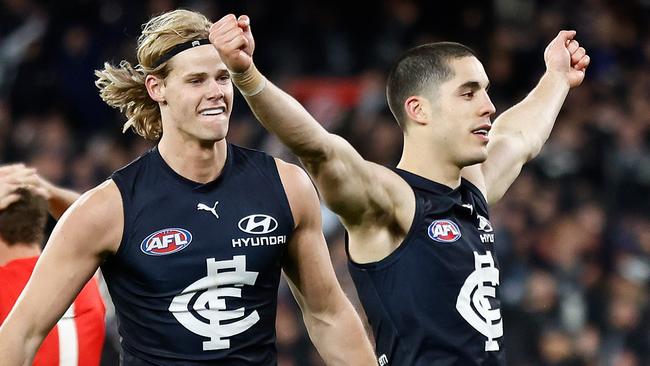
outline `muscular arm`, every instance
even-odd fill
[[[526,98],[502,114],[496,119],[490,132],[490,141],[488,145],[488,159],[480,165],[465,168],[462,172],[463,176],[484,189],[489,205],[495,203],[502,197],[521,171],[524,164],[536,156],[549,136],[557,116],[570,87],[562,77],[547,72]]]
[[[496,119],[490,132],[490,141],[488,145],[488,158],[484,163],[463,169],[462,175],[480,188],[486,196],[489,204],[494,203],[500,199],[519,174],[524,164],[538,155],[549,136],[570,88],[577,86],[582,82],[586,68],[589,63],[589,57],[574,39],[575,31],[562,31],[549,45],[545,52],[547,71],[526,98],[505,112]]]
[[[305,324],[312,340],[327,365],[371,365],[376,363],[372,349],[356,311],[343,292],[335,276],[321,228],[320,209],[316,193],[307,175],[297,167],[278,161],[278,166],[289,201],[296,225],[288,250],[288,256],[283,266],[290,287],[302,311]]]
[[[366,217],[382,212],[393,212],[397,203],[395,183],[391,181],[391,173],[381,166],[364,160],[348,142],[339,136],[329,133],[293,98],[269,82],[267,86],[261,93],[246,98],[252,110],[264,126],[279,137],[301,160],[319,188],[321,195],[329,207],[342,218],[347,227],[355,226]]]
[[[257,118],[267,129],[275,134],[300,158],[315,181],[325,202],[339,216],[348,229],[380,217],[386,221],[388,226],[403,226],[407,229],[412,217],[396,218],[395,213],[409,210],[399,210],[403,206],[414,207],[414,203],[403,197],[412,197],[408,185],[388,169],[364,160],[352,146],[342,138],[326,131],[295,99],[264,79],[254,67],[252,61],[252,55],[254,44],[247,17],[243,17],[238,21],[232,14],[216,22],[211,29],[210,39],[233,76],[233,80],[240,90]],[[394,225],[396,220],[400,225]]]
[[[111,180],[85,194],[64,214],[53,231],[28,283],[6,320],[0,328],[0,359],[3,365],[17,366],[22,365],[30,365],[34,355],[44,338],[70,305],[80,290],[93,275],[105,256],[115,252],[121,239],[123,223],[122,207],[120,193]]]

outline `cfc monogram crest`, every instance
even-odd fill
[[[499,308],[492,308],[489,298],[496,299],[496,287],[499,283],[499,271],[494,265],[494,260],[489,250],[484,255],[474,252],[475,264],[475,270],[467,278],[459,293],[456,304],[456,309],[461,315],[470,325],[487,338],[485,345],[485,351],[499,351],[499,343],[495,340],[503,335],[503,325]]]
[[[210,339],[203,342],[203,351],[226,349],[230,348],[230,342],[229,337],[242,333],[258,322],[260,318],[258,312],[254,311],[244,318],[245,308],[230,310],[226,309],[226,297],[240,298],[242,285],[254,285],[257,278],[258,272],[246,271],[246,256],[234,256],[232,260],[217,261],[213,258],[207,258],[207,276],[200,279],[190,285],[172,300],[169,310],[182,326],[194,333]],[[188,305],[194,300],[192,308]],[[200,319],[194,314],[200,315]],[[208,319],[207,323],[202,319]]]

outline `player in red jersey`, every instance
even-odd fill
[[[0,167],[0,284],[0,325],[4,322],[27,282],[40,255],[47,215],[48,206],[53,216],[57,219],[78,196],[76,193],[56,187],[39,177],[34,169],[18,164]],[[48,366],[71,365],[86,366],[99,365],[105,332],[104,320],[105,308],[98,290],[97,281],[93,278],[86,285],[52,331],[48,334],[35,357],[33,366]]]

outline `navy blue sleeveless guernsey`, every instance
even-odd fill
[[[494,234],[489,219],[486,200],[476,186],[463,179],[456,190],[405,171],[396,169],[397,173],[413,188],[416,201],[415,215],[410,229],[400,246],[386,258],[375,263],[359,264],[349,260],[349,269],[376,339],[376,350],[380,366],[505,365],[505,356],[503,349],[503,329],[497,290],[499,282],[499,272],[494,250]]]
[[[164,161],[156,147],[111,176],[121,192],[124,208],[124,234],[118,251],[102,265],[102,271],[115,306],[123,348],[122,364],[126,366],[147,365],[276,365],[275,328],[277,293],[283,258],[294,227],[292,213],[274,159],[266,154],[228,144],[225,167],[217,179],[207,184],[193,182],[175,173]]]

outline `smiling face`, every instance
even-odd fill
[[[228,72],[225,65],[212,45],[202,45],[182,52],[174,56],[169,62],[171,71],[159,87],[159,95],[164,102],[160,104],[163,126],[163,136],[178,135],[183,141],[194,140],[204,144],[211,144],[226,137],[233,100],[233,86]]]
[[[477,58],[471,56],[448,60],[450,67],[453,71],[453,77],[437,86],[435,90],[431,91],[431,117],[432,121],[430,125],[436,144],[442,144],[453,162],[460,167],[481,163],[487,159],[487,145],[489,140],[488,133],[491,127],[491,117],[496,111],[487,93],[489,82],[483,66]]]

